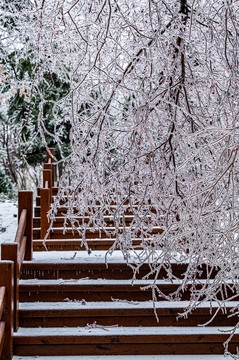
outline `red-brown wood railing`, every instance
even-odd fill
[[[0,273],[0,287],[1,291],[0,304],[0,315],[1,319],[0,326],[0,344],[1,360],[9,360],[12,358],[13,348],[13,329],[17,331],[19,324],[19,279],[23,260],[32,260],[33,240],[33,191],[19,191],[18,196],[18,226],[14,242],[10,243],[1,243],[1,250]]]
[[[13,331],[17,331],[19,326],[19,279],[23,260],[32,260],[33,242],[33,191],[19,191],[18,196],[18,226],[14,242],[4,243],[1,244],[0,279],[0,360],[11,360],[13,355]],[[41,201],[40,199],[41,211],[41,235],[44,239],[48,228],[47,212],[49,211],[52,198],[52,188],[54,185],[54,166],[53,162],[54,156],[54,149],[47,150],[47,162],[44,166],[43,175],[43,187],[40,191]]]
[[[13,355],[13,311],[14,289],[13,283],[14,273],[14,263],[11,261],[1,261],[0,264],[0,360],[11,360]]]
[[[19,324],[18,303],[19,305],[19,278],[23,260],[32,260],[33,242],[33,191],[19,191],[18,196],[18,226],[14,242],[1,244],[1,260],[11,260],[14,264],[14,280],[13,278],[14,286],[14,330],[17,331]]]

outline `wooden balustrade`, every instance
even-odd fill
[[[11,261],[1,261],[0,264],[0,360],[11,360],[13,355],[13,310],[14,288],[13,280],[14,268],[14,263]]]
[[[14,330],[17,331],[19,324],[19,313],[18,309],[19,299],[19,279],[23,260],[32,260],[33,243],[32,239],[33,239],[33,191],[19,191],[18,198],[18,226],[14,242],[12,243],[1,243],[1,260],[8,260],[12,261],[14,265],[13,272],[14,294]]]
[[[19,326],[19,281],[23,260],[32,260],[33,242],[33,191],[19,191],[18,198],[18,226],[14,242],[1,244],[0,279],[0,360],[11,360],[13,355],[13,331],[17,331]],[[44,166],[43,177],[44,186],[41,190],[41,235],[44,238],[48,228],[47,211],[48,213],[52,199],[52,188],[54,185],[54,149],[47,150],[47,162]]]

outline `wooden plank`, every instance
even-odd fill
[[[24,236],[21,243],[18,256],[19,262],[18,260],[19,267],[19,271],[20,273],[21,269],[25,255],[26,250],[27,238],[28,237]]]
[[[50,190],[50,202],[52,202],[52,179],[51,170],[43,170],[43,188],[45,188],[45,183],[48,182],[48,187]]]
[[[20,215],[20,218],[19,218],[17,230],[14,242],[21,244],[21,242],[25,233],[26,226],[27,222],[27,210],[25,209],[23,209]]]
[[[6,297],[4,310],[2,320],[5,321],[5,335],[3,347],[2,349],[1,360],[8,360],[12,359],[13,351],[13,328],[14,320],[13,316],[14,294],[14,281],[13,283],[14,275],[14,263],[10,261],[0,261],[0,285],[6,287]]]
[[[148,344],[147,343],[141,344],[123,344],[119,343],[107,344],[108,345],[99,343],[97,344],[69,344],[61,345],[63,344],[53,345],[49,344],[43,345],[29,345],[15,344],[15,354],[23,356],[38,356],[36,355],[45,356],[71,356],[103,355],[190,355],[201,354],[205,356],[205,360],[207,354],[224,354],[224,348],[222,344],[217,343],[199,344],[195,343],[185,344],[186,343],[178,344],[167,343],[161,344],[162,343]],[[231,343],[229,349],[232,353],[236,353],[237,343]],[[117,339],[113,340],[117,342]]]
[[[159,326],[172,326],[176,327],[187,326],[196,326],[207,322],[213,317],[208,308],[201,310],[199,313],[195,312],[187,319],[183,318],[177,319],[178,313],[184,309],[158,309],[157,313],[159,317],[159,323],[156,319],[153,308],[140,308],[132,309],[132,307],[124,309],[117,309],[107,308],[107,304],[102,303],[102,309],[84,309],[83,305],[81,309],[45,309],[20,310],[20,326],[29,327],[82,327],[95,323],[104,326],[116,326],[135,327],[142,326],[146,327]],[[234,327],[237,323],[237,318],[236,316],[228,318],[228,317],[221,313],[210,323],[210,326],[229,326]]]
[[[26,251],[25,256],[25,260],[32,260],[33,242],[32,244],[33,236],[33,192],[31,191],[19,191],[18,196],[18,218],[19,220],[23,209],[27,209],[27,221],[24,235],[27,237]]]
[[[39,279],[56,279],[60,278],[65,279],[77,279],[80,277],[86,277],[90,276],[91,279],[96,279],[100,278],[109,279],[113,278],[116,279],[132,279],[133,272],[131,268],[125,264],[109,264],[107,269],[105,264],[90,264],[92,263],[80,264],[62,264],[41,264],[37,263],[32,266],[25,264],[22,270],[21,279],[29,279],[34,276]],[[148,271],[147,263],[140,271],[137,277],[139,279],[148,274],[149,269]]]
[[[9,260],[13,262],[14,264],[14,279],[13,277],[14,285],[14,331],[18,331],[17,330],[19,326],[19,314],[18,310],[19,306],[19,276],[20,278],[19,261],[18,254],[19,248],[19,244],[17,243],[2,243],[1,246],[1,256],[2,260]]]
[[[41,227],[39,236],[41,239],[45,239],[49,225],[47,214],[50,209],[50,189],[48,189],[42,188],[40,194],[41,192],[41,205],[40,209],[41,209],[40,213],[41,223]],[[35,229],[34,231],[34,239],[35,237]],[[48,239],[50,236],[51,235],[48,235]]]
[[[60,335],[49,334],[52,328],[49,329],[45,329],[45,335],[23,335],[16,333],[14,337],[14,344],[42,344],[46,343],[51,344],[99,344],[97,343],[106,344],[166,344],[164,343],[173,344],[201,344],[199,345],[214,343],[219,343],[223,348],[223,343],[227,340],[229,335],[228,333],[214,334],[209,333],[205,330],[205,334],[195,334],[175,333],[171,335],[167,334],[159,334],[155,333],[149,334],[131,334],[129,330],[125,335],[111,335],[111,329],[105,330],[103,335],[91,335],[90,328],[88,331],[90,335],[81,335],[81,328],[78,327],[79,335],[72,334],[67,329],[68,335]],[[239,334],[235,334],[233,342],[239,342]],[[37,334],[37,328],[35,332]]]
[[[54,164],[50,163],[46,163],[44,164],[43,165],[43,169],[46,170],[50,170],[51,172],[51,184],[53,188],[54,185],[55,178],[54,175]],[[53,196],[53,192],[51,191],[52,196]]]
[[[64,229],[57,228],[53,228],[55,229],[51,229],[50,234],[51,239],[82,239],[83,237],[81,233],[80,233],[76,230],[72,231],[72,229],[68,228],[64,231],[62,230]],[[86,239],[97,239],[106,238],[115,239],[116,237],[113,227],[111,228],[105,230],[107,231],[102,230],[98,230],[92,231],[91,229],[87,229],[84,235]],[[40,229],[34,229],[33,233],[34,239],[35,240],[39,239],[40,237]],[[142,243],[141,235],[142,234],[138,233],[134,234],[134,238],[138,238],[140,239],[140,243]],[[150,237],[147,239],[145,236],[144,241],[144,243],[148,241],[148,242],[153,242],[152,238]],[[155,230],[150,233],[152,234],[161,233],[161,232],[160,228],[159,230],[155,229]],[[117,234],[122,234],[123,232],[118,231],[120,232]]]
[[[63,206],[61,207],[59,207],[56,216],[62,216],[62,214],[66,214],[69,209],[67,207]],[[111,213],[108,211],[103,214],[106,216],[112,216],[112,214],[115,210],[116,209],[115,207],[111,207],[110,209]],[[134,215],[132,211],[126,208],[125,207],[124,214],[124,215],[131,216],[133,216]],[[40,211],[40,207],[38,206],[36,206],[35,209],[35,215],[36,217],[39,216]],[[78,213],[78,211],[75,207],[73,210],[73,213]],[[90,215],[89,213],[85,213],[87,214],[83,214],[87,217],[91,216]],[[100,210],[99,208],[98,212]]]

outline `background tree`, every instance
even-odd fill
[[[1,90],[2,109],[0,121],[1,131],[0,135],[2,152],[1,163],[1,168],[19,188],[26,188],[30,181],[38,185],[38,172],[34,171],[43,161],[45,154],[45,146],[53,147],[56,146],[56,154],[57,158],[61,157],[58,151],[57,142],[62,143],[62,150],[64,155],[68,155],[70,151],[69,142],[69,131],[71,126],[68,121],[64,121],[64,125],[57,127],[54,121],[53,110],[55,102],[65,96],[69,91],[69,85],[66,81],[62,81],[57,74],[51,72],[49,68],[45,68],[40,77],[38,77],[39,68],[43,67],[41,62],[38,63],[34,56],[34,51],[31,49],[30,38],[25,29],[29,20],[27,13],[32,10],[32,5],[30,1],[25,1],[20,4],[13,1],[7,1],[1,7],[2,18],[1,23],[3,31],[1,54],[2,87]],[[45,143],[42,142],[41,130],[38,125],[40,111],[44,120]],[[55,110],[55,117],[64,118],[64,112],[59,108]],[[13,39],[17,39],[17,46],[12,46]],[[24,28],[23,34],[18,37],[18,32]],[[53,140],[55,135],[58,141]],[[11,39],[10,45],[7,39]],[[44,98],[44,103],[40,100]]]

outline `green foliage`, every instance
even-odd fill
[[[136,98],[134,94],[130,95],[129,95],[125,97],[125,101],[123,107],[123,117],[126,121],[127,120],[128,114],[130,109],[131,109],[135,108],[135,104]]]
[[[54,136],[55,132],[60,133],[59,138],[62,144],[64,155],[68,155],[70,151],[70,140],[69,136],[71,127],[69,122],[64,121],[64,115],[57,105],[57,101],[61,100],[69,91],[70,86],[66,81],[62,80],[55,74],[48,71],[43,72],[37,85],[32,85],[31,88],[27,88],[27,84],[34,83],[34,78],[39,70],[37,65],[33,63],[30,55],[25,58],[21,58],[17,61],[12,54],[9,57],[14,68],[14,73],[20,83],[26,85],[19,88],[14,95],[11,96],[8,105],[7,114],[6,118],[12,130],[18,138],[20,146],[18,155],[20,160],[22,154],[24,154],[25,158],[29,165],[33,166],[43,162],[45,155],[45,144],[43,144],[41,136],[39,132],[39,112],[42,111],[42,119],[44,123],[45,131],[44,130],[46,143],[50,147],[55,147],[56,143]],[[60,125],[55,128],[56,117]],[[56,156],[59,156],[59,151],[56,151]],[[44,103],[41,104],[42,99],[44,99]],[[23,166],[23,162],[20,164]]]
[[[0,170],[0,198],[3,199],[14,199],[16,196],[16,190],[15,186],[12,182],[9,176],[5,174],[5,173],[1,168]]]

